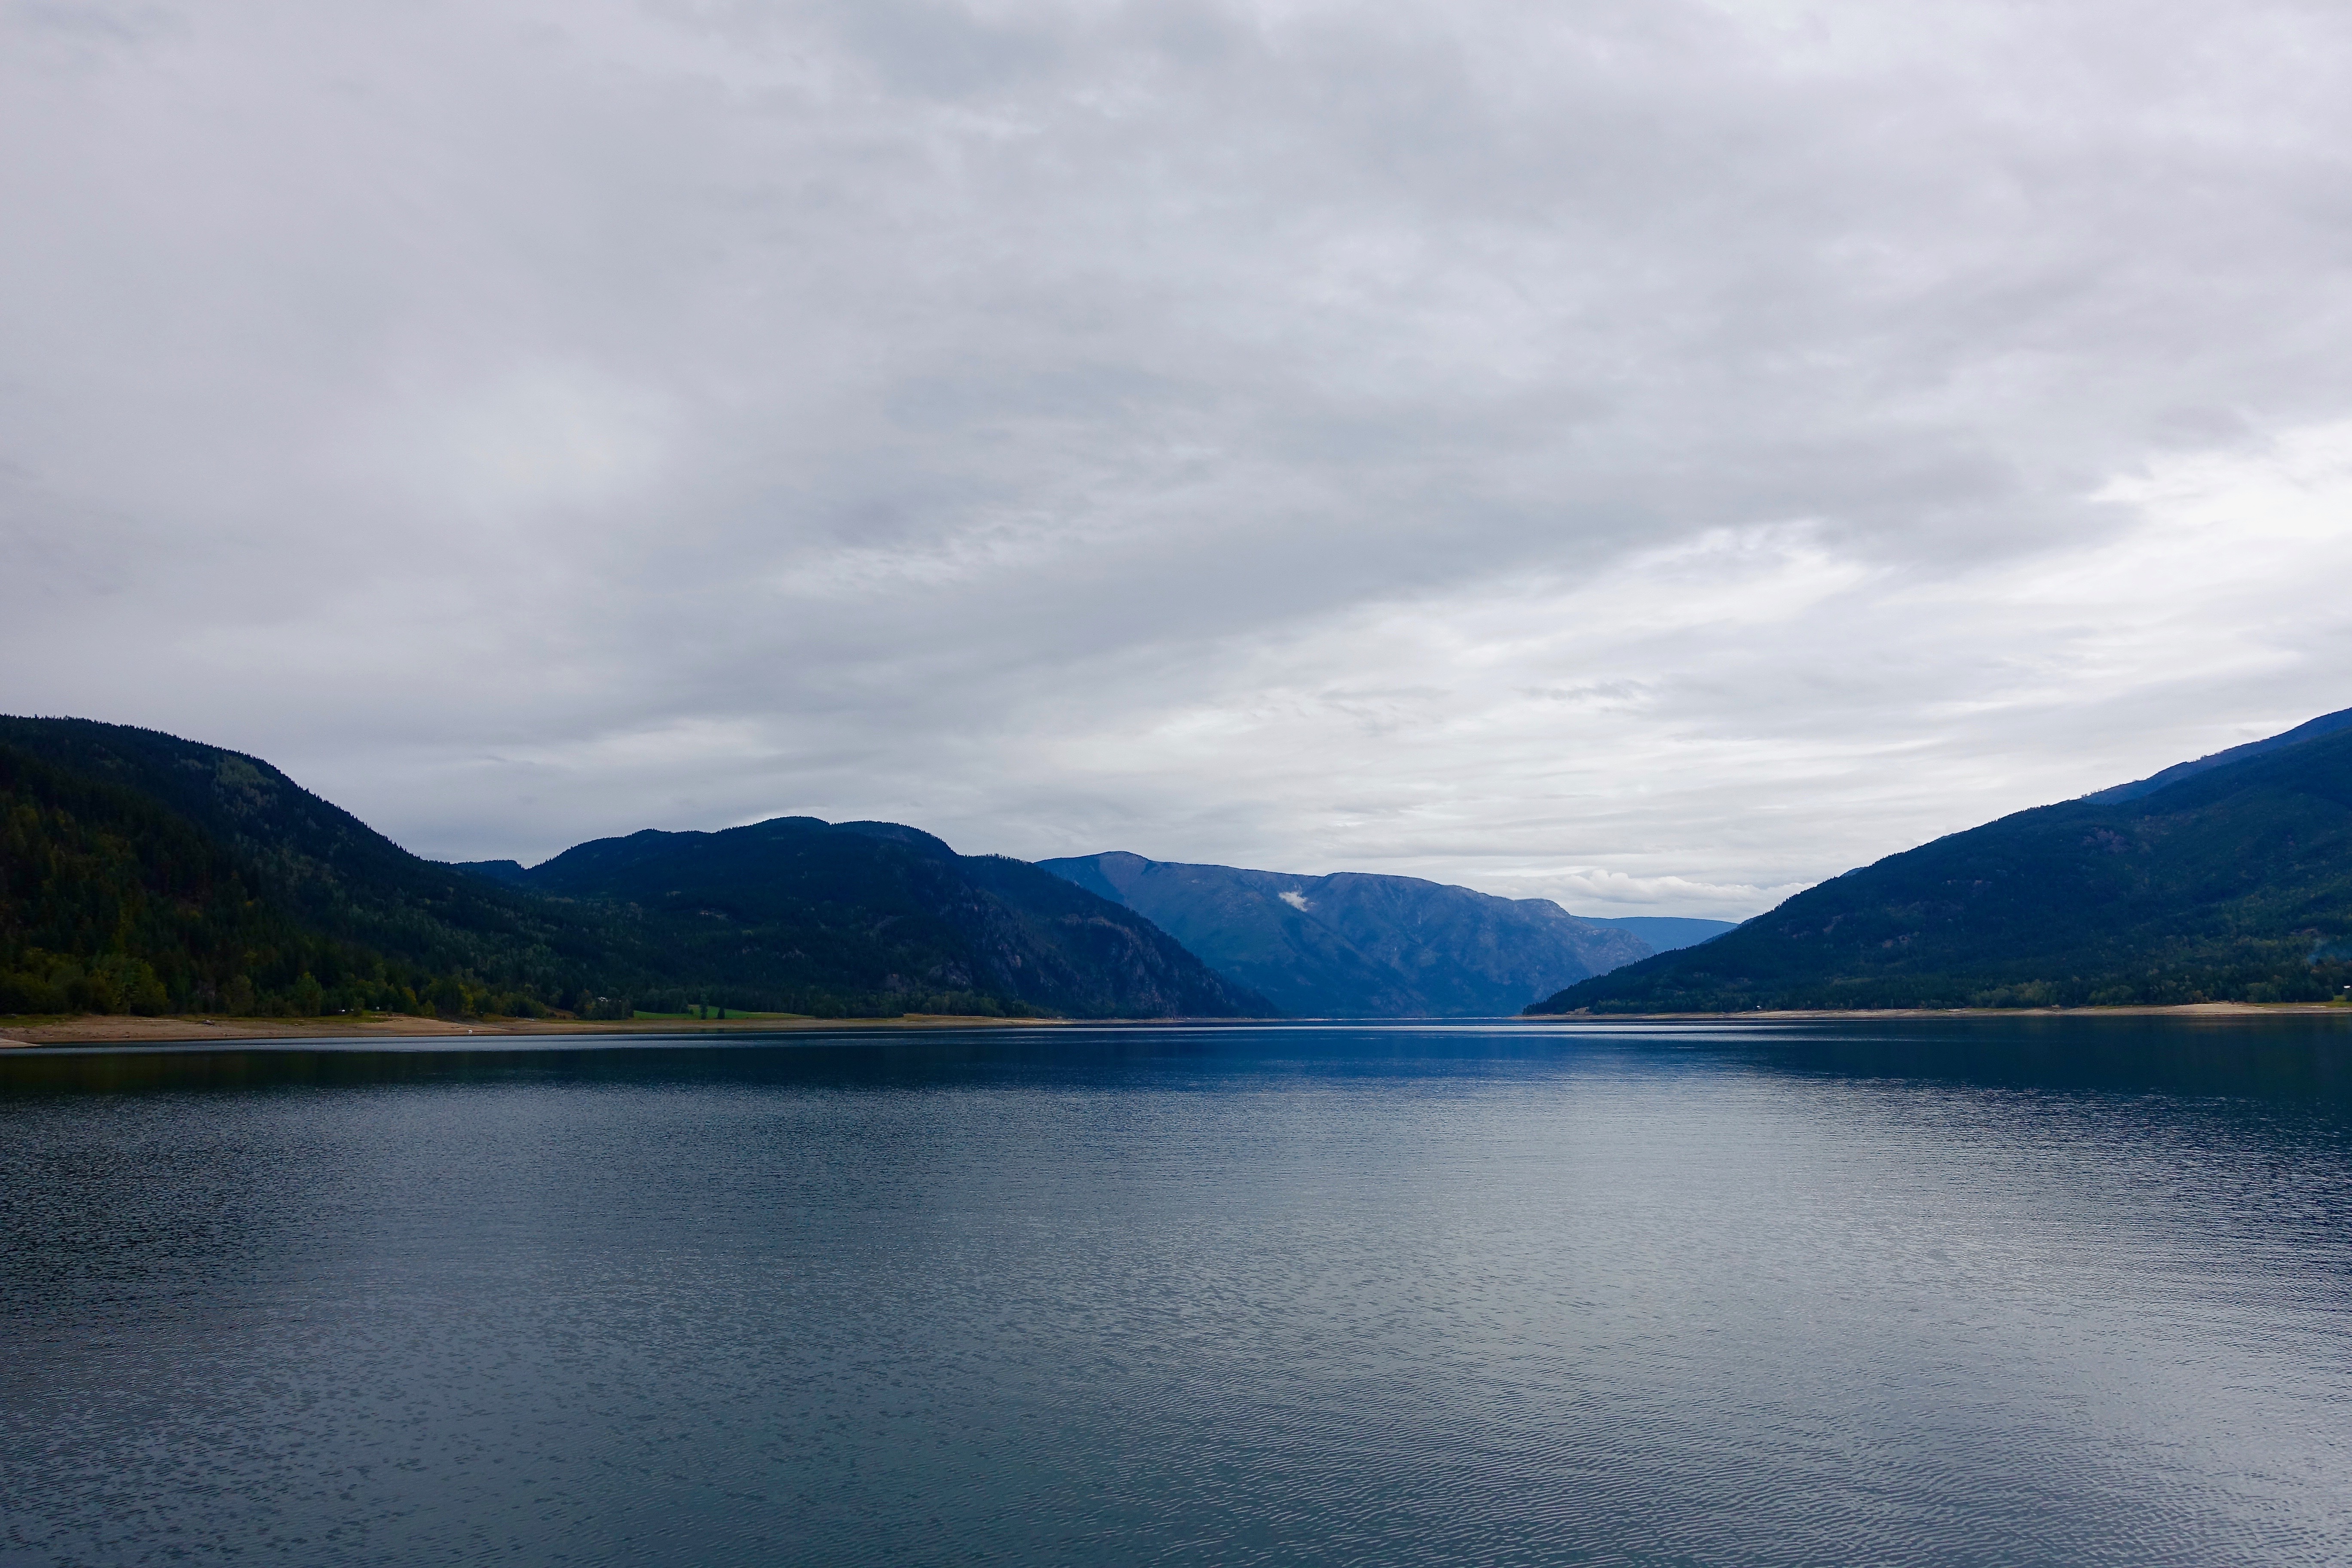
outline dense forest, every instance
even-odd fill
[[[2336,998],[2352,983],[2352,731],[2315,721],[2308,739],[2209,760],[2138,785],[2023,812],[1882,860],[1822,884],[1707,944],[1666,953],[1567,988],[1530,1013],[1737,1011],[1750,1009],[2165,1005],[2209,1001],[2308,1002]]]
[[[350,1010],[527,1014],[593,1005],[594,934],[534,916],[509,896],[416,859],[255,760],[144,731],[75,721],[0,719],[0,1013],[217,1011],[231,1014],[312,1014]]]
[[[713,833],[647,831],[579,846],[529,871],[509,864],[470,868],[569,906],[629,910],[659,949],[663,968],[729,1006],[757,1007],[758,998],[795,999],[794,1011],[820,1011],[822,992],[872,1008],[913,991],[941,995],[938,1012],[1055,1012],[1076,1016],[1262,1016],[1274,1011],[1263,999],[1223,979],[1148,919],[1016,858],[959,855],[937,837],[900,825],[786,817]],[[669,1003],[686,994],[674,987],[656,994]]]
[[[929,1012],[1007,1015],[1151,1016],[1265,1012],[1263,1001],[1228,987],[1149,921],[1019,862],[962,856],[912,829],[795,819],[715,835],[642,835],[579,847],[543,868],[450,868],[416,858],[257,759],[149,731],[78,720],[0,718],[0,1014],[105,1012],[309,1016],[369,1010],[438,1015],[622,1016],[704,1005],[833,1017]]]

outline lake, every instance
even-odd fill
[[[2312,1016],[2249,1021],[2049,1017],[1744,1026],[1181,1026],[531,1043],[528,1048],[152,1049],[0,1056],[0,1563],[763,1564],[793,1563],[2315,1564],[2352,1561],[2352,1028]]]

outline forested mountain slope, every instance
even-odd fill
[[[78,720],[0,717],[0,1011],[306,1011],[360,1006],[519,1009],[576,1001],[612,967],[625,940],[581,917],[415,858],[257,759],[145,730]]]
[[[1529,1011],[1657,1012],[1835,1007],[2168,1004],[2211,1000],[2325,1000],[2352,979],[2352,731],[2321,723],[2284,744],[2257,746],[2136,793],[2128,788],[2022,812],[1887,858],[1823,883],[1706,945],[1662,955],[1565,989]]]
[[[1157,862],[1131,854],[1116,852],[1039,862],[1041,868],[1147,916],[1226,977],[1266,997],[1288,1015],[1306,1016],[1491,1016],[1514,1013],[1563,984],[1643,957],[1653,949],[1633,933],[1570,915],[1549,900],[1510,900],[1411,878],[1350,873],[1309,877],[1210,865]]]
[[[628,909],[647,922],[673,974],[692,977],[693,992],[671,986],[670,1001],[710,999],[751,1008],[758,998],[796,998],[824,989],[877,999],[919,994],[944,997],[937,1010],[987,1011],[1003,1004],[1081,1016],[1266,1016],[1274,1010],[1265,1000],[1220,977],[1151,921],[1018,859],[959,856],[939,838],[899,825],[788,817],[710,834],[650,831],[581,845],[529,871],[488,870],[514,887],[565,900]]]
[[[2167,767],[2149,777],[2094,793],[2082,798],[2095,802],[2126,801],[2144,796],[2202,772],[2352,728],[2352,709],[2317,717],[2282,733]]]
[[[451,1014],[572,1010],[599,1016],[696,999],[748,1010],[877,1015],[932,1011],[1139,1016],[1265,1014],[1267,1005],[1226,984],[1147,921],[1020,862],[957,856],[929,836],[883,824],[834,828],[804,817],[712,835],[647,834],[582,847],[529,873],[509,861],[478,874],[419,859],[258,759],[148,731],[68,719],[0,718],[0,1013],[100,1011],[313,1014],[365,1008]]]

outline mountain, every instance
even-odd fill
[[[674,1009],[700,999],[751,1009],[785,1004],[803,1012],[824,995],[848,994],[877,1009],[888,998],[940,998],[929,1011],[993,1011],[1004,1004],[1079,1016],[1265,1016],[1275,1011],[1265,1000],[1219,976],[1149,920],[1023,861],[994,856],[960,856],[935,837],[898,825],[786,817],[715,833],[644,831],[578,846],[528,871],[490,861],[475,874],[562,901],[630,910],[654,938],[670,981],[648,994]]]
[[[513,1011],[577,997],[611,962],[614,936],[592,922],[415,858],[257,759],[144,730],[78,720],[0,717],[0,1011],[319,1011],[335,1007]]]
[[[498,882],[512,885],[523,882],[528,875],[525,868],[518,861],[509,858],[480,861],[445,863],[454,869]]]
[[[81,1011],[300,1013],[365,1009],[451,1014],[569,1010],[605,1016],[689,999],[749,1010],[892,1016],[907,1010],[1097,1015],[1264,1014],[1268,1005],[1225,984],[1146,920],[1021,862],[959,856],[917,830],[876,823],[831,827],[803,817],[714,835],[647,834],[582,847],[529,872],[510,861],[467,870],[419,859],[258,759],[146,730],[74,720],[0,717],[0,1013]]]
[[[2352,731],[2337,713],[2277,737],[2075,801],[2028,810],[1882,860],[1815,887],[1721,938],[1570,986],[1529,1012],[1664,1012],[1830,1007],[2170,1004],[2211,1000],[2316,1001],[2352,986]]]
[[[1632,932],[1656,953],[1700,944],[1734,929],[1738,922],[1693,917],[1577,917],[1593,924],[1607,926]]]
[[[1633,932],[1570,916],[1549,900],[1509,900],[1411,878],[1350,873],[1308,877],[1217,866],[1157,862],[1132,854],[1116,852],[1040,861],[1039,868],[1150,918],[1223,975],[1267,998],[1286,1014],[1301,1016],[1492,1016],[1511,1014],[1564,984],[1642,958],[1653,949]]]
[[[2103,790],[2083,797],[2086,801],[2105,803],[2136,800],[2192,775],[2249,757],[2265,753],[2352,727],[2352,708],[2315,718],[2278,735],[2246,743],[2164,769],[2147,778]]]

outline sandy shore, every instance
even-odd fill
[[[495,1019],[456,1022],[404,1016],[365,1016],[320,1018],[213,1018],[104,1016],[0,1021],[0,1047],[46,1045],[172,1043],[211,1040],[287,1040],[306,1038],[498,1037],[545,1035],[721,1033],[883,1028],[1059,1025],[1064,1020],[918,1015],[891,1018],[824,1019],[795,1016],[687,1020],[582,1021],[553,1019]]]

